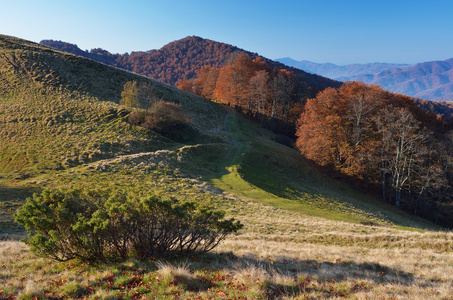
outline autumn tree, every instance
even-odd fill
[[[270,119],[271,126],[277,126],[281,125],[287,129],[288,124],[291,105],[294,101],[294,85],[293,74],[284,69],[280,70],[276,69],[273,73],[271,87]],[[281,124],[274,124],[278,122]]]
[[[416,175],[415,170],[419,165],[424,165],[423,162],[424,155],[428,153],[425,144],[428,139],[428,133],[422,129],[421,123],[415,119],[413,115],[406,109],[402,108],[392,109],[393,110],[386,109],[382,115],[384,122],[381,126],[380,131],[386,138],[385,142],[387,147],[385,155],[386,162],[382,167],[382,172],[387,172],[390,176],[391,187],[394,193],[394,201],[396,206],[400,206],[402,192],[405,187],[411,184],[414,176]],[[392,195],[388,198],[392,201]]]
[[[216,87],[219,74],[219,69],[209,66],[203,66],[197,73],[197,78],[193,81],[194,87],[194,93],[208,99],[214,99],[214,91]]]
[[[138,91],[137,82],[135,81],[129,81],[124,84],[122,93],[121,94],[120,104],[121,104],[131,109],[140,107],[140,104],[138,100]]]
[[[253,74],[252,61],[248,55],[242,52],[232,63],[220,69],[216,86],[214,91],[215,97],[219,102],[234,106],[244,107],[244,105],[247,100],[246,95],[246,91],[248,83]]]
[[[298,137],[296,144],[297,147],[304,156],[323,166],[330,166],[334,168],[339,168],[344,161],[344,146],[346,142],[345,127],[346,129],[346,119],[342,118],[346,113],[347,109],[344,104],[341,95],[334,89],[328,88],[318,94],[318,97],[308,100],[305,105],[305,109],[299,120],[298,127],[296,134]]]
[[[443,146],[435,142],[428,145],[429,149],[426,153],[425,161],[428,162],[424,165],[420,165],[414,170],[415,176],[413,180],[413,185],[416,187],[411,195],[411,200],[412,210],[415,215],[424,213],[423,209],[433,203],[441,204],[449,187],[447,167],[452,165],[452,161],[448,162],[448,155],[440,149]]]
[[[195,88],[194,89],[194,84],[193,80],[183,79],[185,80],[179,80],[176,84],[177,88],[190,93],[197,94]]]

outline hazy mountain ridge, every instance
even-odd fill
[[[377,63],[359,64],[351,64],[342,66],[331,63],[317,63],[305,60],[297,61],[288,57],[275,60],[284,64],[301,69],[305,71],[341,81],[345,81],[350,80],[351,77],[363,74],[372,74],[381,72],[385,70],[396,68],[404,68],[410,66],[403,64]]]
[[[437,61],[425,62],[414,65],[407,65],[380,63],[360,64],[355,64],[343,66],[339,66],[330,63],[320,64],[307,61],[296,61],[290,58],[283,58],[277,60],[283,63],[314,73],[341,81],[361,81],[370,84],[377,84],[390,91],[399,93],[418,98],[436,101],[453,101],[453,58],[443,61]]]
[[[437,101],[453,101],[453,58],[443,61],[436,61],[420,63],[410,67],[402,69],[398,68],[394,69],[390,69],[376,74],[359,75],[351,78],[351,80],[357,80],[372,84],[379,84],[384,88],[392,91],[419,98]]]

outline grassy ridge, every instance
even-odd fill
[[[104,177],[108,186],[122,185],[117,169],[108,166],[115,164],[114,160],[128,160],[127,156],[144,154],[167,149],[174,150],[184,146],[161,135],[128,124],[123,117],[129,112],[117,104],[124,84],[128,81],[145,81],[153,86],[154,97],[180,104],[190,116],[195,134],[193,142],[200,141],[207,143],[214,141],[219,142],[226,140],[221,130],[224,113],[215,104],[144,77],[100,64],[86,59],[56,51],[25,41],[5,36],[0,36],[0,141],[0,205],[2,209],[0,216],[0,234],[17,233],[21,230],[12,222],[12,214],[29,195],[47,187],[58,188],[64,186],[82,186],[99,184],[99,177]],[[126,165],[120,171],[135,179],[133,172]],[[90,174],[78,176],[80,170],[89,170]],[[162,156],[157,155],[156,164],[161,163]],[[92,183],[84,177],[94,178]],[[124,183],[135,180],[127,178]]]
[[[220,189],[237,194],[260,203],[313,216],[323,217],[336,220],[360,223],[392,224],[408,227],[438,229],[438,227],[422,219],[412,217],[387,204],[382,202],[376,197],[361,194],[341,183],[324,176],[314,169],[301,157],[297,151],[274,141],[275,137],[272,133],[257,127],[230,110],[224,121],[225,130],[230,134],[232,148],[220,161],[221,171],[206,177],[209,182]]]

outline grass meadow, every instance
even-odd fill
[[[229,196],[219,197],[217,201],[236,203],[230,212],[238,217],[245,225],[243,231],[226,239],[214,252],[190,257],[183,257],[170,260],[127,261],[123,263],[88,265],[78,261],[58,262],[33,256],[21,241],[0,241],[0,298],[5,299],[453,299],[453,234],[445,232],[425,231],[411,231],[396,229],[391,226],[373,226],[325,219],[279,209]]]

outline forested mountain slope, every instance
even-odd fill
[[[226,65],[230,62],[240,53],[246,53],[253,59],[259,57],[259,54],[246,51],[235,46],[202,38],[195,36],[189,36],[180,40],[174,41],[157,50],[151,50],[144,52],[134,52],[123,54],[112,54],[105,50],[101,49],[93,49],[90,51],[83,51],[75,45],[59,41],[47,40],[42,41],[40,43],[60,50],[79,55],[120,68],[128,70],[154,79],[168,84],[175,85],[178,80],[192,79],[195,75],[203,66],[222,67]],[[305,94],[310,97],[315,96],[318,91],[330,86],[338,87],[341,83],[333,80],[316,75],[310,74],[296,68],[286,66],[278,62],[263,58],[266,63],[271,67],[286,69],[294,73],[299,80],[304,85],[306,90]]]

